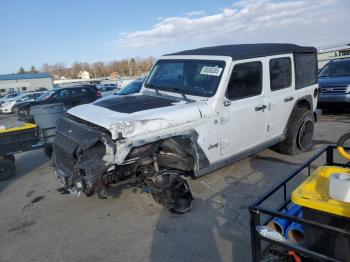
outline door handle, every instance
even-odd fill
[[[256,107],[255,106],[255,111],[259,111],[263,110],[267,108],[267,105],[260,105]]]
[[[294,97],[290,96],[291,97],[286,97],[284,100],[284,102],[289,102],[294,100]]]

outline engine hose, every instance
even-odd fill
[[[337,143],[337,149],[341,156],[348,160],[350,160],[350,153],[349,153],[345,150],[344,145],[347,140],[350,140],[350,133],[347,133],[340,137]]]

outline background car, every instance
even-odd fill
[[[0,98],[0,106],[7,101],[14,99],[21,94],[19,93],[11,93],[9,94],[8,94]]]
[[[128,95],[140,92],[141,89],[145,78],[139,78],[135,80],[134,80],[118,91],[112,94],[99,99],[99,101],[105,100],[113,97],[116,95]]]
[[[110,95],[117,91],[119,89],[117,84],[109,83],[107,84],[101,84],[97,85],[97,88],[101,91],[101,95],[104,96]]]
[[[319,77],[320,96],[318,103],[319,107],[328,107],[341,106],[345,104],[350,105],[350,57],[345,59],[339,59],[333,60],[326,64],[320,72]]]
[[[35,105],[48,104],[59,103],[63,103],[66,109],[79,105],[93,102],[97,99],[101,97],[100,91],[96,90],[90,86],[75,86],[73,87],[51,90],[44,93],[34,101],[23,103],[18,106],[18,112],[22,114],[29,115],[30,107]]]
[[[44,93],[42,92],[33,92],[29,93],[23,93],[17,96],[13,99],[6,101],[0,106],[0,112],[5,113],[17,113],[18,111],[18,106],[23,103],[33,101],[41,95]]]

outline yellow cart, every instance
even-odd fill
[[[51,150],[51,145],[48,141],[49,136],[47,136],[49,129],[39,129],[37,124],[26,123],[20,126],[3,130],[0,130],[0,180],[5,180],[15,175],[15,159],[14,154],[21,152],[29,151],[41,148],[45,148],[47,152]]]
[[[326,145],[292,172],[289,176],[263,195],[249,206],[252,260],[253,262],[263,261],[350,261],[350,203],[336,200],[329,196],[329,179],[335,173],[350,176],[350,147],[345,147],[345,142],[350,140],[350,133],[340,137],[337,145]],[[266,230],[267,226],[275,217],[302,225],[304,232],[304,242],[296,243],[286,239],[281,235],[277,235],[275,231]],[[303,216],[290,215],[285,211],[295,204],[301,206]],[[317,160],[319,167],[312,171]],[[319,165],[321,160],[323,164]]]

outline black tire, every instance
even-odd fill
[[[12,113],[18,114],[19,110],[18,106],[14,106],[12,109]]]
[[[292,113],[288,123],[287,128],[286,138],[278,144],[276,146],[277,151],[283,154],[294,155],[299,153],[304,152],[311,148],[312,144],[314,129],[314,121],[315,123],[314,117],[312,111],[305,108],[296,108]]]
[[[0,159],[0,181],[6,180],[14,176],[15,174],[15,163],[8,159]]]
[[[3,158],[9,160],[14,163],[15,163],[15,159],[14,155],[10,154],[11,155],[4,155]]]
[[[50,147],[46,147],[44,150],[46,156],[51,159],[52,157],[53,150],[52,146],[48,146]]]

